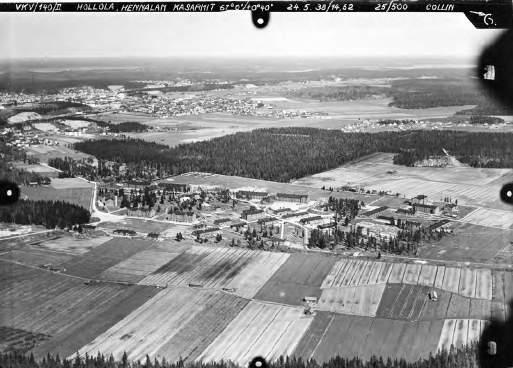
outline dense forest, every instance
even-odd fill
[[[478,368],[478,354],[476,346],[469,346],[459,349],[452,349],[448,352],[444,350],[428,357],[414,362],[408,362],[402,360],[374,356],[365,361],[356,357],[346,358],[337,356],[324,363],[317,363],[314,359],[305,360],[298,358],[281,357],[274,362],[267,363],[269,368],[442,368]],[[81,359],[77,357],[73,359],[62,359],[57,355],[48,355],[41,359],[37,360],[32,355],[17,353],[5,353],[0,355],[0,367],[5,368],[185,368],[237,368],[235,364],[227,362],[199,363],[201,362],[187,363],[182,361],[174,362],[168,362],[163,358],[160,362],[156,359],[152,360],[147,356],[144,362],[130,362],[125,353],[120,360],[116,360],[111,356],[106,356],[99,354],[95,356],[86,356]]]
[[[313,87],[301,88],[291,93],[292,97],[304,98],[325,101],[337,101],[356,100],[376,96],[385,96],[390,88],[365,85],[353,85],[351,86],[335,86]]]
[[[443,154],[442,147],[462,162],[475,167],[496,167],[513,168],[513,133],[466,132],[460,131],[421,131],[366,133],[346,133],[336,130],[326,130],[313,128],[291,127],[254,130],[221,137],[206,141],[180,145],[173,148],[158,144],[135,139],[86,141],[75,144],[76,149],[95,156],[100,159],[131,164],[134,168],[132,173],[154,172],[158,176],[172,175],[192,171],[200,171],[284,182],[332,169],[366,155],[377,152],[396,153],[395,164],[412,165],[415,161]]]
[[[147,125],[136,122],[123,122],[119,124],[110,124],[109,127],[109,131],[113,133],[135,132],[144,132],[148,130],[148,126]]]
[[[0,222],[14,223],[24,225],[42,225],[49,229],[57,228],[71,228],[75,225],[88,223],[90,219],[90,215],[89,211],[80,206],[62,201],[46,201],[20,200],[13,205],[6,207],[0,207]]]

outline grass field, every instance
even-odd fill
[[[253,297],[282,264],[287,260],[288,254],[232,248],[221,248],[198,246],[194,246],[174,258],[140,281],[141,285],[158,285],[187,286],[191,284],[196,284],[206,288],[234,288],[236,294],[248,298]]]
[[[33,266],[38,266],[46,264],[51,264],[55,266],[59,265],[71,259],[71,255],[59,252],[51,252],[42,250],[34,249],[13,249],[13,250],[0,254],[0,259],[6,260]]]
[[[496,227],[504,229],[511,229],[513,225],[513,214],[510,210],[506,210],[486,208],[480,208],[472,212],[462,219],[462,221],[470,223],[477,225],[489,226]],[[493,188],[487,188],[489,192],[493,191]]]
[[[424,246],[419,248],[419,256],[423,258],[443,260],[470,261],[477,262],[489,262],[501,252],[510,242],[513,237],[513,231],[508,229],[494,228],[468,223],[453,223],[452,227],[453,233],[445,236],[431,244],[428,243]]]
[[[321,285],[324,279],[337,260],[335,257],[319,254],[311,254],[293,253],[287,260],[272,276],[256,295],[256,299],[293,305],[302,305],[302,299],[306,296],[320,297],[321,293]]]
[[[254,302],[250,302],[243,310],[199,357],[198,360],[206,362],[214,360],[231,360],[243,366],[247,365],[251,359],[257,356],[262,356],[271,361],[282,355],[291,355],[312,321],[313,317],[303,315],[303,308],[284,306]]]
[[[33,187],[27,186],[21,186],[20,190],[21,192],[20,198],[25,198],[33,200],[63,201],[79,205],[89,210],[93,193],[93,189],[90,187],[84,187],[70,188],[62,187],[57,189],[51,186],[37,186]]]
[[[309,328],[298,345],[294,355],[307,359],[314,358],[320,363],[328,360],[337,354],[349,358],[355,356],[365,359],[369,359],[371,355],[402,358],[412,361],[424,357],[428,357],[429,353],[436,350],[443,324],[443,321],[431,321],[411,322],[379,318],[343,315],[318,312]]]
[[[86,353],[96,355],[98,351],[106,354],[110,354],[119,359],[125,350],[131,360],[143,359],[147,354],[151,357],[164,357],[168,360],[173,361],[186,355],[190,359],[198,355],[198,351],[204,349],[244,307],[248,301],[243,299],[217,292],[200,291],[186,288],[169,288],[162,291],[88,344],[81,348],[79,352],[81,355]],[[202,320],[207,325],[201,325]]]
[[[150,241],[142,240],[118,239],[112,239],[81,255],[76,256],[62,264],[68,274],[89,278],[95,278],[99,277],[101,273],[118,263],[143,250],[150,248],[154,244]]]
[[[48,252],[63,253],[71,255],[82,255],[110,240],[112,238],[101,235],[96,235],[81,239],[82,238],[75,238],[68,234],[64,234],[61,236],[31,244],[31,249],[36,249],[43,250]]]

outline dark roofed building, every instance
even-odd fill
[[[254,208],[249,208],[251,209],[243,210],[241,214],[241,218],[246,220],[248,221],[252,221],[256,220],[265,216],[265,212],[263,210]]]
[[[310,214],[307,212],[296,212],[298,213],[293,213],[285,215],[282,216],[282,219],[288,219],[298,217],[304,216]]]
[[[323,217],[319,216],[310,216],[312,217],[308,217],[300,219],[300,223],[304,225],[307,224],[316,224],[324,221]]]
[[[237,191],[236,194],[236,198],[240,199],[253,200],[255,199],[260,200],[265,198],[268,196],[268,192],[249,191]]]
[[[419,212],[431,214],[436,214],[440,213],[440,207],[435,205],[426,204],[420,203],[415,203],[413,206],[414,210],[417,212]]]
[[[277,193],[276,198],[280,201],[292,202],[299,203],[307,203],[308,199],[308,195],[306,194],[295,194],[281,193]]]

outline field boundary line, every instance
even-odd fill
[[[333,322],[335,318],[334,314],[331,314],[329,323],[328,323],[321,336],[318,342],[312,352],[309,358],[310,359],[312,359],[316,351],[320,345],[326,335],[329,328]]]

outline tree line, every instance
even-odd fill
[[[71,229],[75,225],[88,223],[90,219],[90,215],[89,211],[80,206],[62,201],[50,201],[40,200],[36,201],[23,199],[18,201],[13,205],[0,207],[0,222],[12,223],[24,225],[40,225],[44,226],[48,229],[52,229],[57,227],[62,229],[67,228]]]
[[[300,127],[257,129],[250,132],[242,132],[205,141],[179,145],[173,148],[163,145],[136,139],[106,140],[92,140],[76,143],[75,149],[93,155],[99,159],[129,164],[131,175],[137,177],[147,176],[162,177],[193,171],[199,171],[284,182],[332,169],[366,155],[378,152],[396,153],[394,163],[412,166],[414,161],[428,158],[433,155],[443,154],[443,147],[460,161],[475,167],[494,167],[513,168],[512,133],[448,131],[428,131],[422,130],[412,131],[368,133],[347,133],[335,130]]]
[[[366,360],[356,357],[346,357],[336,356],[325,362],[321,363],[317,362],[313,359],[306,360],[298,357],[281,357],[275,361],[267,363],[269,368],[443,368],[478,368],[479,357],[477,345],[475,344],[456,349],[452,348],[448,351],[442,350],[425,358],[420,358],[416,361],[408,362],[403,359],[373,356]],[[14,352],[0,354],[0,366],[4,368],[185,368],[238,368],[236,364],[224,361],[206,363],[202,362],[186,362],[182,360],[175,362],[167,362],[164,357],[160,360],[147,358],[142,361],[129,361],[125,352],[120,360],[114,359],[112,355],[108,356],[99,353],[95,356],[76,357],[72,359],[64,359],[56,355],[48,354],[41,359],[36,360],[32,354],[25,354]]]

